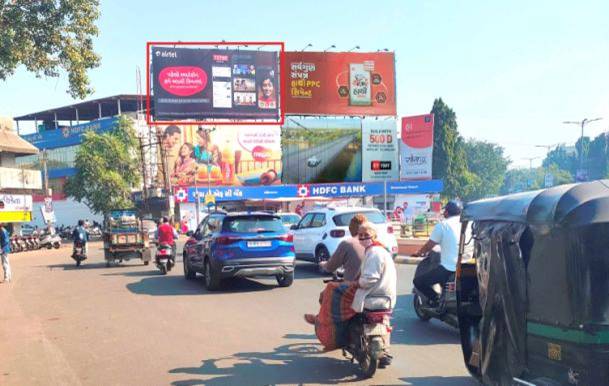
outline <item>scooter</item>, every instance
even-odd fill
[[[173,255],[173,249],[171,245],[165,244],[161,244],[157,246],[157,251],[155,257],[155,264],[160,270],[163,275],[166,275],[172,268],[174,264]]]
[[[45,247],[48,249],[53,249],[51,248],[59,249],[61,246],[61,237],[57,234],[53,234],[45,233],[40,236],[39,247],[41,248]]]
[[[84,243],[80,241],[76,241],[75,244],[74,251],[71,257],[76,261],[76,265],[77,267],[81,265],[81,262],[87,259],[87,257],[85,253]]]
[[[363,313],[357,315],[349,321],[348,330],[348,344],[342,348],[343,356],[352,362],[357,361],[360,371],[365,378],[371,378],[376,372],[382,360],[387,366],[391,361],[392,357],[388,354],[386,344],[389,340],[392,329],[390,322],[392,312],[391,308],[387,309],[375,307],[371,307],[374,309],[365,309]],[[387,296],[369,296],[366,300],[366,304],[372,304],[377,303],[376,300],[381,300],[381,304],[391,304],[391,299]],[[324,284],[333,281],[342,281],[335,273],[332,280],[324,280]]]
[[[439,298],[437,306],[428,305],[429,299],[413,285],[413,304],[414,310],[418,318],[422,321],[428,321],[433,318],[437,319],[455,328],[458,328],[457,305],[455,281],[455,275],[451,274],[447,282],[443,287],[437,284],[433,287]],[[438,266],[440,263],[439,253],[435,252],[430,252],[427,257],[418,264],[414,277],[416,277]]]
[[[21,245],[19,242],[17,237],[11,237],[10,241],[11,247],[11,251],[15,253],[22,252]]]

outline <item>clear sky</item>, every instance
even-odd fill
[[[347,50],[359,44],[362,52],[386,48],[396,52],[397,100],[399,117],[429,112],[435,97],[440,97],[455,110],[462,135],[496,142],[505,147],[515,166],[529,166],[524,157],[544,156],[545,150],[533,146],[563,142],[572,145],[579,135],[578,127],[561,124],[563,120],[603,117],[603,121],[589,124],[587,134],[595,135],[609,129],[609,0],[463,1],[384,0],[376,1],[230,1],[137,1],[101,0],[100,36],[95,40],[95,48],[102,58],[101,66],[89,73],[96,92],[91,98],[136,92],[136,67],[145,68],[145,42],[153,40],[262,40],[285,41],[287,50],[299,50],[312,42],[314,50],[323,50],[335,43],[338,50]],[[11,79],[0,84],[0,115],[14,116],[73,103],[66,93],[67,77],[40,79],[20,69]]]

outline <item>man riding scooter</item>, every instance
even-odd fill
[[[171,254],[171,260],[172,266],[175,265],[176,246],[175,240],[177,240],[179,236],[177,232],[173,226],[169,222],[168,217],[163,217],[161,223],[158,227],[155,233],[155,237],[159,246],[164,245],[171,246],[172,253]]]
[[[451,200],[445,205],[443,214],[445,219],[437,224],[434,228],[428,241],[412,256],[416,257],[421,256],[426,256],[436,245],[440,245],[440,252],[441,256],[439,265],[427,272],[416,277],[413,281],[414,286],[428,298],[428,305],[432,307],[438,307],[438,293],[432,288],[436,284],[440,284],[444,286],[451,276],[455,273],[458,256],[461,224],[460,219],[462,208],[461,204],[457,201]],[[469,240],[469,228],[467,231],[467,237]]]

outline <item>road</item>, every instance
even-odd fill
[[[283,155],[282,174],[282,180],[292,183],[309,183],[315,179],[328,165],[333,160],[338,156],[340,152],[354,140],[356,136],[353,134],[348,134],[331,142],[322,144],[311,148],[288,151]],[[308,165],[308,161],[311,157],[315,157],[320,161],[319,165],[312,167]]]
[[[221,292],[207,293],[201,281],[188,281],[183,278],[181,262],[168,276],[162,276],[152,265],[144,266],[138,261],[127,262],[120,266],[105,268],[99,242],[90,247],[91,256],[81,268],[75,269],[67,248],[12,255],[14,282],[0,284],[0,385],[267,385],[329,384],[447,386],[476,384],[468,375],[462,361],[457,331],[434,321],[427,323],[419,322],[412,311],[410,294],[413,266],[399,265],[399,298],[393,321],[392,351],[395,358],[392,366],[379,372],[371,381],[356,378],[355,367],[342,357],[340,351],[322,354],[311,328],[301,319],[304,312],[316,312],[318,295],[322,287],[321,279],[308,263],[298,264],[295,284],[289,288],[278,288],[273,280],[240,280],[227,283]]]

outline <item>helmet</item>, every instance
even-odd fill
[[[462,206],[460,202],[455,200],[451,200],[445,205],[444,210],[447,212],[448,216],[456,216],[461,214],[462,210]]]

